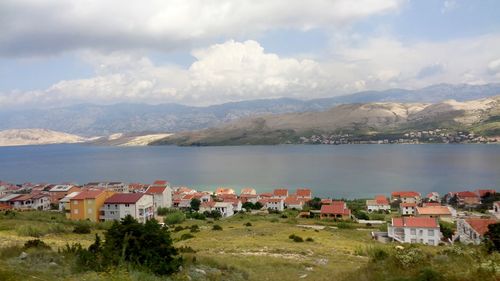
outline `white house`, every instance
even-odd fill
[[[366,200],[366,207],[368,212],[380,211],[384,211],[389,212],[391,208],[389,202],[385,196],[381,195],[376,195],[374,200]]]
[[[416,210],[417,204],[415,203],[401,203],[400,206],[400,211],[402,215],[414,215]]]
[[[40,194],[24,194],[20,196],[14,198],[10,200],[10,204],[14,209],[27,210],[25,209],[42,210],[50,210],[50,196],[46,194],[38,193]]]
[[[472,218],[470,219],[459,219],[457,222],[457,237],[460,242],[467,244],[476,244],[476,245],[480,244],[483,238],[484,234],[488,231],[488,225],[493,224],[500,222],[494,219],[490,219]]]
[[[284,204],[286,208],[291,209],[302,210],[305,202],[305,199],[299,198],[296,196],[289,196],[284,200]]]
[[[207,202],[202,202],[200,206],[199,212],[201,213],[214,211],[215,210],[220,212],[223,218],[224,217],[229,217],[233,215],[234,215],[234,207],[232,203],[230,202],[221,202],[209,201]]]
[[[156,213],[159,207],[166,208],[171,208],[172,206],[172,190],[169,185],[152,185],[146,190],[146,194],[149,194],[153,196],[154,205],[154,209]]]
[[[259,202],[263,205],[265,209],[269,209],[279,211],[283,211],[284,209],[284,200],[280,198],[270,198],[268,199],[261,199]]]
[[[388,227],[388,236],[396,241],[404,243],[419,243],[437,246],[442,237],[437,219],[426,217],[402,217],[400,218],[393,218],[391,223]]]
[[[103,221],[119,220],[128,215],[130,215],[142,223],[145,223],[148,219],[152,219],[154,216],[154,203],[153,196],[149,194],[139,193],[117,193],[106,199],[102,208],[101,209],[100,220]]]

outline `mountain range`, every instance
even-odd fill
[[[392,89],[381,91],[366,91],[343,96],[308,100],[301,100],[288,98],[253,100],[228,103],[203,107],[189,106],[177,104],[161,104],[157,105],[139,104],[121,104],[105,105],[83,104],[64,107],[44,108],[24,110],[12,110],[4,109],[0,111],[0,130],[15,129],[38,128],[54,130],[87,137],[96,136],[106,136],[118,133],[131,133],[136,134],[140,131],[144,134],[200,130],[231,123],[235,120],[263,115],[293,113],[326,111],[332,107],[343,104],[381,102],[420,103],[435,103],[443,100],[452,99],[459,101],[464,101],[488,97],[500,94],[500,83],[494,84],[476,85],[460,84],[456,85],[446,84],[439,84],[415,90],[397,89]]]

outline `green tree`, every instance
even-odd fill
[[[199,199],[195,198],[193,198],[190,203],[190,206],[192,210],[197,211],[200,209],[201,201]]]
[[[255,204],[251,202],[246,202],[242,204],[242,208],[243,208],[248,211],[252,209],[255,209]]]
[[[494,251],[500,252],[500,223],[496,223],[494,224],[490,224],[488,227],[488,231],[484,234],[485,239],[485,243],[488,251],[490,253]]]
[[[321,198],[315,197],[307,202],[307,206],[311,207],[310,208],[310,209],[317,210],[321,209]]]
[[[257,201],[254,205],[254,209],[258,210],[262,209],[263,206],[262,203],[258,202]]]

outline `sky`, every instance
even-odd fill
[[[243,100],[286,97],[304,99],[342,95],[367,90],[381,90],[391,88],[415,89],[438,83],[454,83],[482,84],[500,81],[500,0],[447,1],[439,0],[152,0],[2,0],[0,6],[0,108],[58,107],[82,103],[109,104],[125,102],[138,103],[176,103],[201,106]]]

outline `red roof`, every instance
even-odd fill
[[[107,204],[133,204],[137,202],[144,194],[140,193],[117,193],[106,199],[104,203]]]
[[[304,203],[304,200],[302,199],[297,198],[297,196],[290,196],[286,198],[285,197],[284,203],[290,205],[299,205]]]
[[[415,197],[420,196],[420,193],[413,191],[396,191],[391,193],[392,197]]]
[[[377,195],[376,197],[375,195],[375,200],[377,204],[382,205],[388,205],[389,203],[389,202],[385,196],[383,195]]]
[[[296,190],[296,196],[301,197],[311,197],[312,195],[312,193],[310,189],[306,188],[301,188],[300,190],[300,188]]]
[[[400,207],[415,207],[418,205],[415,203],[400,203]]]
[[[79,194],[72,198],[70,199],[73,200],[79,200],[90,199],[94,199],[104,192],[103,190],[86,190],[79,193]]]
[[[491,223],[492,224],[498,223],[498,221],[493,219],[466,219],[465,221],[478,233],[481,235],[483,235],[488,231],[488,227]]]
[[[343,201],[333,201],[333,204],[331,205],[322,205],[321,208],[321,214],[333,214],[338,215],[336,214],[345,215],[350,215],[350,211],[348,208],[344,208],[345,204]]]
[[[157,180],[152,184],[155,185],[167,185],[168,183],[168,181],[164,180]]]
[[[494,195],[496,192],[496,190],[490,189],[478,189],[477,192],[478,193],[480,197],[484,197],[485,196],[489,193],[490,195]]]
[[[476,193],[469,191],[464,191],[460,192],[457,192],[456,195],[461,198],[471,197],[473,198],[477,198],[479,195]]]
[[[329,199],[327,198],[325,199],[321,199],[321,204],[324,205],[331,205],[333,201],[331,200],[333,199]]]
[[[392,221],[392,226],[397,227],[413,227],[432,228],[438,228],[439,226],[437,220],[438,219],[426,217],[402,217],[400,218],[393,218]]]
[[[276,189],[273,191],[273,195],[276,196],[284,197],[288,196],[288,189]]]
[[[149,187],[146,191],[147,194],[161,194],[165,191],[166,187],[164,186],[153,186]]]
[[[421,204],[424,206],[422,207],[437,206],[441,206],[441,204],[437,202],[429,202]]]
[[[274,195],[271,193],[263,193],[258,195],[260,196],[258,197],[262,197],[260,198],[265,197],[271,197]]]

